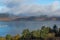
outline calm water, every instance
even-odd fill
[[[14,36],[14,35],[19,34],[21,34],[23,30],[28,28],[30,30],[36,30],[41,28],[41,26],[46,25],[44,26],[48,26],[52,27],[55,23],[59,28],[60,26],[60,21],[15,21],[11,22],[0,22],[0,36],[5,36],[6,34],[10,34]]]

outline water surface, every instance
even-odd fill
[[[54,23],[55,24],[59,27],[60,27],[60,21],[18,21],[6,22],[0,21],[0,36],[5,36],[6,34],[10,34],[14,36],[14,35],[19,34],[21,34],[24,29],[29,29],[30,31],[39,29],[44,25],[49,27],[53,27]]]

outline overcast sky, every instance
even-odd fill
[[[16,15],[22,14],[25,15],[48,15],[52,16],[50,15],[60,16],[60,0],[0,0],[0,13],[12,13]]]

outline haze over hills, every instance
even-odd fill
[[[56,22],[56,20],[60,21],[60,16],[52,16],[44,15],[32,16],[20,15],[16,15],[4,13],[2,14],[0,14],[0,20],[7,21],[11,20],[9,21],[14,21],[27,20],[31,20],[29,21],[34,20],[38,20],[42,21],[51,20],[55,20]]]
[[[14,15],[6,13],[0,13],[0,21],[8,21],[13,20],[11,19],[15,16]]]
[[[57,21],[55,20],[60,21],[60,16],[49,16],[45,15],[41,15],[39,16],[22,16],[24,17],[20,16],[17,16],[15,20],[14,18],[15,21],[26,20],[31,20],[29,21],[34,20],[36,20],[44,21],[48,20],[46,21],[51,20]]]

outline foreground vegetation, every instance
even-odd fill
[[[18,33],[16,36],[12,36],[8,34],[7,33],[6,37],[0,37],[0,40],[47,40],[47,39],[51,40],[56,37],[60,37],[60,28],[58,28],[55,24],[52,28],[48,27],[42,26],[42,28],[37,30],[29,31],[29,29],[27,29],[23,30],[22,35],[21,37]]]

